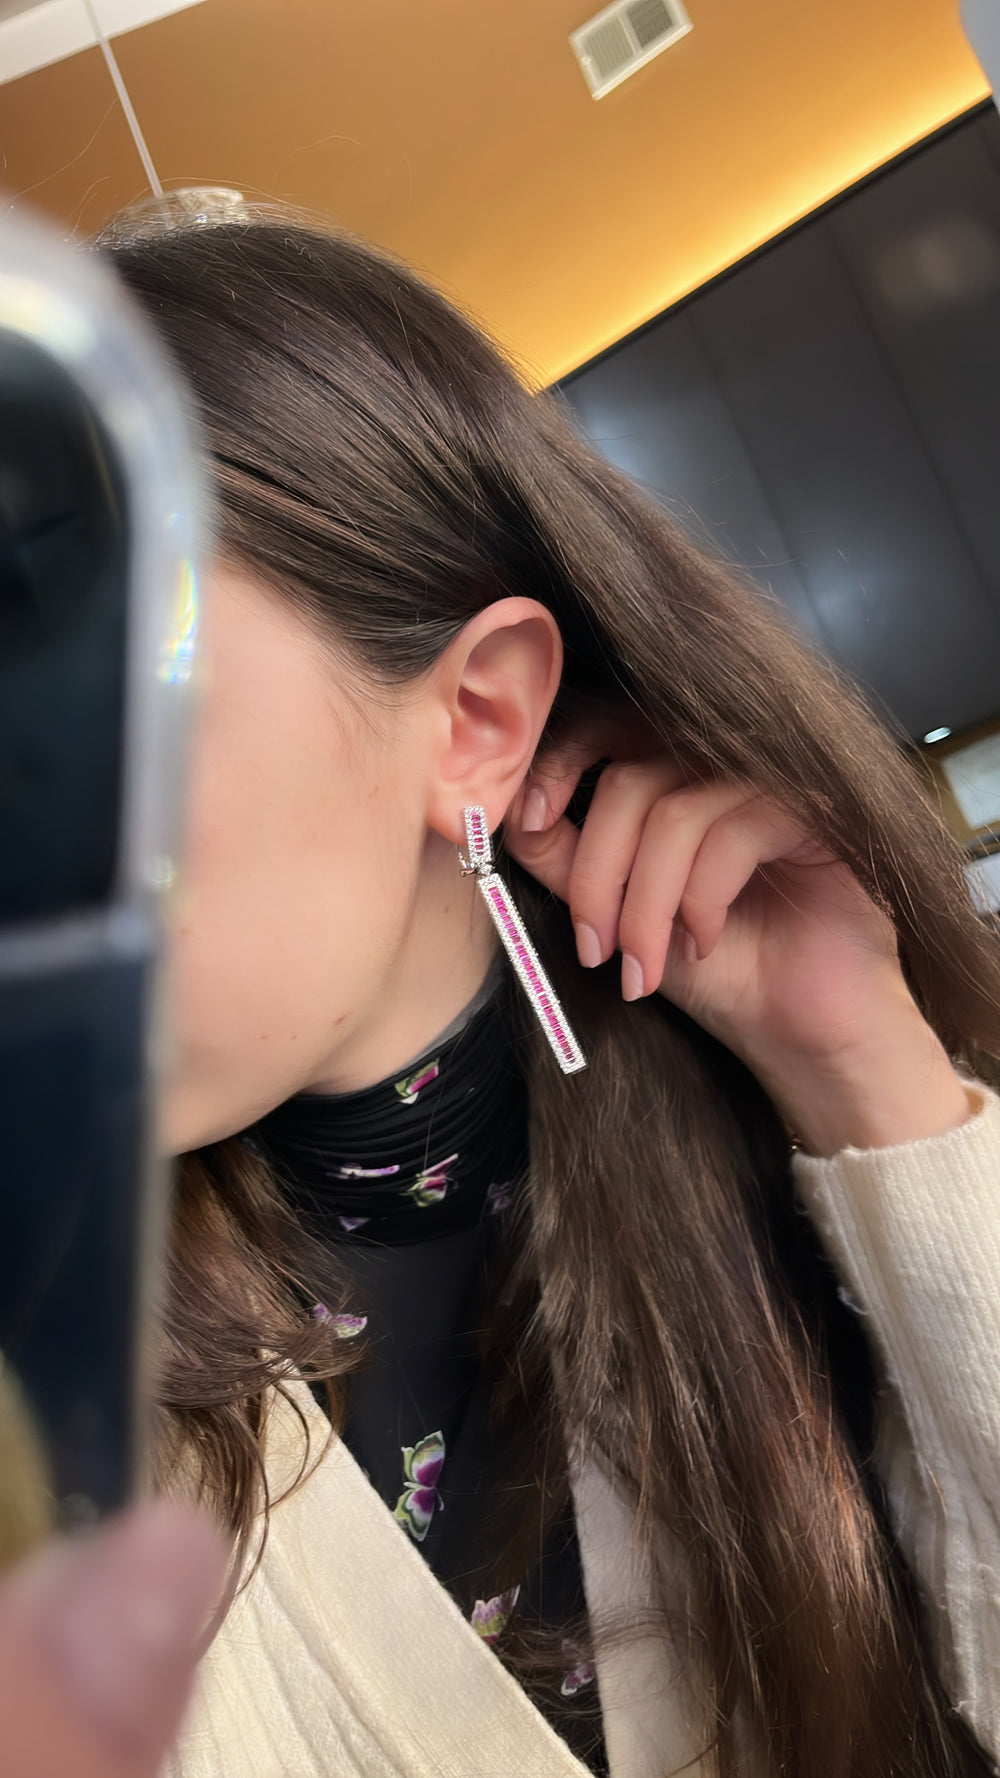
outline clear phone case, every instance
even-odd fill
[[[163,355],[113,275],[92,252],[62,243],[40,222],[0,219],[0,1380],[0,1560],[8,1559],[46,1523],[88,1521],[117,1507],[135,1490],[142,1473],[167,1185],[152,1143],[162,915],[178,866],[185,762],[195,682],[203,498],[184,398]]]

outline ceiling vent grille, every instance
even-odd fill
[[[691,22],[681,0],[616,0],[570,36],[570,41],[593,98],[601,98],[691,29]]]

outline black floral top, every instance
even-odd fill
[[[504,1657],[515,1624],[541,1632],[555,1670],[554,1681],[531,1691],[537,1703],[592,1772],[607,1773],[594,1670],[577,1643],[559,1631],[586,1617],[580,1561],[571,1507],[546,1532],[541,1555],[516,1574],[500,1573],[493,1555],[501,1538],[504,1455],[494,1423],[478,1333],[527,1173],[528,1139],[527,1096],[509,1031],[507,985],[494,980],[461,1021],[398,1076],[351,1095],[296,1097],[265,1118],[244,1138],[271,1160],[310,1235],[333,1247],[354,1288],[349,1311],[313,1305],[338,1338],[365,1341],[369,1362],[350,1375],[345,1441],[369,1479],[481,1636]]]

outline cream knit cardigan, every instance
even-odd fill
[[[201,1664],[193,1702],[167,1773],[176,1778],[587,1778],[583,1767],[464,1618],[341,1442],[328,1442],[328,1424],[306,1388],[293,1386],[316,1462],[304,1484],[274,1511],[262,1567],[232,1607]],[[845,1149],[830,1160],[794,1156],[796,1183],[856,1310],[865,1316],[882,1369],[878,1456],[900,1542],[916,1575],[948,1692],[986,1748],[1000,1761],[1000,1098],[968,1081],[973,1114],[965,1124],[940,1136],[875,1150]],[[598,1660],[598,1680],[612,1778],[659,1778],[683,1766],[691,1778],[709,1778],[692,1677],[657,1644],[639,1638]],[[587,1597],[593,1611],[643,1600],[643,1574],[630,1549],[628,1512],[600,1471],[590,1468],[573,1479]],[[266,1456],[273,1489],[297,1473],[305,1453],[302,1429],[287,1404],[277,1401],[267,1425]]]

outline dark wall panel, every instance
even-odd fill
[[[716,287],[695,307],[699,328],[831,650],[883,699],[911,734],[925,731],[966,705],[991,712],[998,697],[994,666],[968,649],[971,636],[989,637],[994,664],[1000,660],[1000,608],[988,600],[966,541],[956,526],[942,486],[845,272],[826,223],[796,233],[778,252],[761,255],[743,274]]]
[[[995,438],[1000,399],[1000,120],[991,111],[924,147],[569,380],[563,389],[578,418],[610,458],[645,483],[686,527],[773,590],[814,640],[855,675],[912,735],[943,724],[957,729],[1000,710],[1000,501],[995,490]]]
[[[878,343],[907,403],[911,421],[922,438],[983,577],[995,597],[1000,593],[1000,495],[998,491],[998,429],[1000,425],[1000,122],[989,116],[981,125],[956,131],[830,213],[828,225],[858,290]]]
[[[655,327],[638,337],[627,350],[603,361],[565,391],[583,425],[609,458],[647,487],[698,541],[736,566],[750,565],[757,580],[776,595],[818,642],[825,641],[763,484],[703,346],[692,311],[678,311],[670,326]]]

